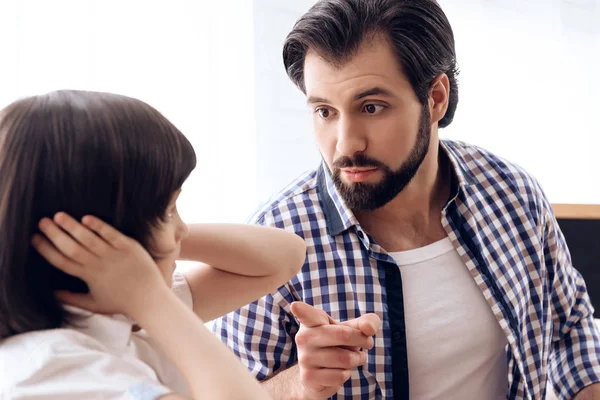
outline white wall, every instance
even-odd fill
[[[442,0],[442,4],[454,28],[457,46],[457,54],[461,69],[461,99],[455,122],[441,135],[478,144],[522,165],[539,179],[551,201],[559,203],[600,203],[600,187],[597,176],[600,172],[600,128],[597,123],[600,107],[600,80],[596,79],[600,59],[600,0],[594,0],[501,0]]]
[[[281,55],[284,40],[298,18],[314,4],[314,0],[296,0],[292,1],[270,0],[254,0],[255,72],[256,97],[255,101],[257,146],[257,194],[260,201],[264,201],[303,172],[318,165],[320,156],[314,144],[312,130],[304,96],[290,81],[285,72]]]
[[[256,169],[254,101],[253,5],[249,0],[231,0],[224,2],[189,0],[151,1],[137,0],[0,0],[0,108],[19,97],[60,89],[82,89],[114,92],[139,98],[154,106],[184,132],[193,144],[198,157],[198,166],[184,187],[179,203],[181,214],[188,222],[213,221],[243,221],[256,206]]]
[[[596,73],[600,60],[600,0],[439,0],[455,30],[458,58],[462,73],[460,79],[460,102],[454,123],[447,129],[441,131],[441,136],[470,142],[489,149],[523,166],[539,179],[552,202],[579,203],[600,203],[600,185],[596,176],[600,171],[600,130],[597,119],[600,114],[600,82]],[[313,143],[309,117],[302,94],[288,80],[282,65],[281,52],[283,41],[295,22],[315,1],[311,0],[278,1],[272,0],[255,0],[255,19],[256,105],[258,160],[257,179],[259,199],[264,200],[300,173],[317,165],[319,156]]]

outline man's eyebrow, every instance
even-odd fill
[[[307,104],[324,103],[329,103],[329,101],[325,99],[320,97],[310,96],[307,100]]]
[[[380,95],[386,97],[396,97],[389,90],[379,87],[373,87],[373,88],[363,91],[359,93],[354,97],[354,101],[362,99],[366,97],[376,95]],[[315,96],[310,96],[307,100],[307,104],[324,103],[330,103],[327,99],[321,97]]]
[[[369,96],[378,95],[386,97],[395,97],[389,90],[379,87],[374,87],[359,93],[354,97],[354,101],[356,101]],[[307,104],[324,103],[331,103],[326,99],[321,97],[315,96],[310,96],[307,100]]]
[[[394,97],[394,96],[389,90],[379,87],[375,87],[359,93],[354,97],[355,102],[357,100],[363,99],[362,98],[374,95],[380,95],[386,97]]]

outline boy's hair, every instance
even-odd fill
[[[195,167],[196,157],[192,146],[182,133],[154,108],[136,99],[108,93],[77,91],[59,91],[18,100],[0,111],[0,338],[34,330],[57,328],[70,320],[54,293],[57,289],[84,292],[88,289],[83,282],[54,268],[39,255],[30,244],[40,218],[53,216],[57,211],[64,211],[79,220],[86,214],[97,216],[151,250],[151,229],[159,224],[173,195]]]

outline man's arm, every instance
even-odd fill
[[[293,336],[298,331],[298,325],[289,312],[289,304],[295,300],[286,284],[271,295],[265,296],[247,305],[212,322],[212,330],[234,353],[252,374],[260,381],[268,379],[294,363],[296,358],[296,349]],[[260,337],[260,342],[256,339]]]
[[[542,194],[542,206],[544,226],[544,256],[548,272],[553,279],[550,283],[551,289],[550,305],[554,321],[554,329],[549,367],[550,379],[560,399],[573,399],[578,392],[578,400],[588,398],[583,396],[593,396],[598,390],[596,383],[600,382],[600,336],[593,317],[594,311],[582,276],[573,266],[566,242],[548,202]]]
[[[273,377],[262,382],[262,386],[274,400],[298,400],[302,398],[302,387],[300,381],[298,364],[297,364],[283,371],[282,371]]]

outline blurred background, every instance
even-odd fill
[[[115,92],[139,98],[156,107],[189,137],[198,155],[199,165],[184,188],[179,205],[181,214],[187,222],[243,222],[257,206],[299,174],[318,165],[320,157],[313,143],[309,113],[302,95],[287,78],[281,62],[282,43],[295,22],[315,0],[173,0],[167,1],[115,0],[0,0],[0,108],[20,97],[60,89],[82,89]],[[477,144],[523,166],[539,179],[552,203],[600,204],[600,129],[597,122],[600,106],[600,82],[597,71],[600,60],[600,0],[439,0],[454,28],[460,70],[460,101],[454,124],[442,131],[440,136]]]

